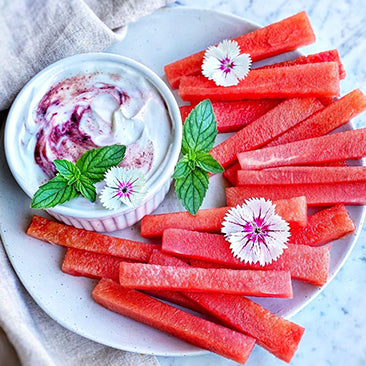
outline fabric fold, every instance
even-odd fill
[[[18,0],[16,1],[4,1],[0,7],[0,23],[2,27],[0,34],[0,110],[7,109],[21,89],[35,74],[54,62],[65,57],[86,52],[101,52],[121,37],[113,30],[127,25],[163,6],[173,1],[169,0],[110,0],[101,2],[97,0],[73,0],[65,1],[43,0]]]

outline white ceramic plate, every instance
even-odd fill
[[[63,274],[60,269],[65,249],[42,242],[26,236],[25,231],[33,214],[41,212],[29,209],[30,200],[16,184],[5,162],[3,145],[1,140],[0,151],[0,228],[6,250],[15,270],[23,284],[40,307],[58,322],[70,330],[95,341],[120,349],[149,354],[173,356],[194,355],[204,351],[149,327],[104,309],[93,301],[90,294],[96,282],[90,279],[74,277]],[[163,76],[163,65],[225,39],[256,29],[256,25],[240,18],[211,11],[174,7],[162,9],[129,26],[125,39],[112,47],[108,51],[131,57],[151,68],[159,75]],[[258,301],[276,314],[289,317],[298,311],[324,289],[294,281],[294,298],[290,300],[280,299],[258,299]],[[364,215],[364,207],[349,207],[349,213],[357,225],[357,232],[339,241],[331,250],[330,281],[341,267],[353,248],[363,223]],[[204,207],[225,206],[224,181],[220,176],[214,176],[210,182],[210,188],[204,203]],[[178,211],[182,209],[172,190],[156,212]],[[140,240],[138,224],[131,228],[115,233],[118,236]],[[274,59],[278,61],[295,57],[299,53],[290,53]]]

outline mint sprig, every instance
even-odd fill
[[[61,160],[57,159],[53,161],[56,168],[56,169],[63,178],[66,179],[68,184],[70,185],[77,181],[80,177],[81,173],[79,169],[71,162],[66,160]]]
[[[46,209],[63,203],[81,195],[93,203],[96,199],[96,189],[94,184],[104,179],[105,172],[110,168],[117,165],[123,160],[127,148],[123,145],[111,145],[87,151],[74,163],[64,159],[57,159],[53,161],[58,172],[56,176],[41,186],[36,192],[29,207],[37,209]]]
[[[221,173],[224,169],[209,153],[213,147],[217,133],[216,121],[211,102],[207,99],[198,104],[190,113],[186,119],[183,128],[182,144],[181,153],[183,156],[176,165],[173,177],[175,180],[175,190],[178,198],[186,209],[194,216],[202,204],[208,188],[209,180],[209,173]]]
[[[56,206],[57,204],[61,204],[77,196],[77,192],[74,185],[68,183],[68,180],[63,177],[59,174],[58,174],[46,183],[39,187],[39,188],[35,194],[31,203],[31,208],[47,208]]]
[[[178,199],[182,202],[183,206],[192,214],[196,214],[202,203],[208,188],[209,180],[208,173],[199,168],[195,168],[197,169],[192,170],[185,176],[175,180],[175,188]]]
[[[182,154],[185,155],[191,151],[198,153],[208,153],[212,148],[214,144],[217,133],[216,121],[211,102],[207,99],[198,104],[190,113],[186,119],[183,127],[182,146]]]
[[[76,166],[84,176],[88,178],[95,183],[100,181],[104,179],[104,174],[110,167],[118,165],[123,159],[126,149],[125,145],[112,145],[90,150],[85,152],[75,163]]]

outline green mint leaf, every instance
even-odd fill
[[[209,152],[212,148],[214,144],[217,133],[217,130],[214,112],[210,100],[206,99],[198,104],[190,113],[186,119],[183,127],[182,150],[182,154],[185,155],[191,150],[195,152]]]
[[[175,190],[178,198],[186,209],[194,216],[200,207],[207,192],[209,181],[209,172],[214,173],[219,173],[224,170],[221,166],[209,153],[213,146],[217,135],[217,130],[215,118],[211,102],[207,99],[198,104],[191,112],[186,119],[183,128],[182,146],[181,153],[185,156],[177,163],[173,177],[175,180]]]
[[[79,179],[80,175],[80,171],[72,162],[62,159],[64,160],[61,160],[57,159],[53,161],[57,170],[61,176],[68,180],[68,184],[70,185],[77,181]]]
[[[175,180],[175,188],[177,195],[178,199],[180,200],[187,211],[194,215],[196,214],[202,203],[208,188],[209,178],[208,173],[199,168],[196,168],[184,177]]]
[[[96,189],[93,182],[87,177],[83,175],[81,175],[79,179],[75,184],[76,188],[80,193],[83,197],[87,198],[90,202],[95,202],[96,198]]]
[[[123,159],[125,154],[126,148],[124,145],[111,145],[87,151],[83,154],[81,158],[76,161],[76,165],[79,169],[83,176],[87,177],[94,183],[104,180],[104,173],[110,168],[119,164]]]
[[[196,165],[206,172],[213,173],[213,174],[220,173],[224,171],[224,168],[218,163],[216,159],[213,158],[210,154],[206,153],[201,153],[196,155]]]
[[[173,172],[172,178],[179,179],[177,178],[182,178],[189,174],[192,169],[190,168],[188,159],[185,157],[184,157],[180,160],[179,160],[175,167],[174,174]]]
[[[31,203],[31,208],[40,209],[44,209],[54,207],[59,204],[61,204],[77,196],[78,195],[74,185],[70,185],[67,179],[58,174],[53,178],[46,183],[39,187],[35,194]]]

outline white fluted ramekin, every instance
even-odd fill
[[[24,125],[29,118],[33,118],[32,114],[42,95],[57,81],[67,77],[79,67],[81,72],[89,66],[103,68],[103,63],[120,63],[131,67],[141,74],[157,89],[165,103],[172,124],[171,141],[166,158],[160,167],[147,180],[148,191],[144,200],[140,206],[136,208],[126,207],[122,209],[113,211],[98,207],[71,207],[67,204],[59,205],[53,208],[47,209],[48,213],[60,221],[76,227],[101,232],[109,232],[123,229],[136,223],[144,216],[155,210],[164,199],[170,187],[172,174],[180,152],[182,136],[182,123],[179,108],[173,94],[161,78],[148,68],[140,63],[122,56],[106,53],[92,53],[78,55],[66,58],[51,65],[31,79],[16,98],[9,112],[5,128],[5,152],[9,167],[16,181],[31,199],[41,183],[28,172],[32,171],[28,164],[34,164],[34,171],[39,169],[33,157],[34,151],[26,151],[28,156],[24,159],[24,143],[26,139]]]

